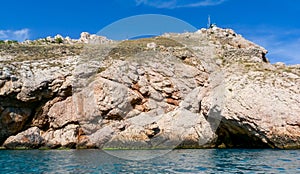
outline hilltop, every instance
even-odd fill
[[[282,63],[271,64],[268,60],[266,49],[247,40],[232,30],[214,27],[207,29],[201,29],[194,33],[168,33],[160,36],[135,40],[115,41],[99,36],[82,33],[79,40],[59,36],[20,43],[0,43],[0,145],[7,149],[28,148],[120,148],[133,149],[156,148],[230,148],[238,147],[253,148],[278,148],[283,149],[300,148],[300,65],[287,66]]]

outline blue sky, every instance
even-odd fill
[[[296,0],[190,0],[112,0],[108,1],[94,0],[53,0],[49,1],[33,0],[10,0],[1,2],[0,19],[0,39],[14,39],[18,40],[42,38],[49,36],[54,36],[59,33],[64,36],[69,36],[73,38],[79,38],[81,32],[86,31],[90,33],[96,33],[111,23],[130,16],[146,14],[160,14],[174,17],[186,22],[197,28],[201,28],[206,27],[208,14],[210,15],[213,22],[223,28],[231,28],[248,39],[263,46],[269,50],[268,58],[273,62],[281,61],[290,64],[300,63],[300,1]],[[167,28],[165,32],[169,32]]]

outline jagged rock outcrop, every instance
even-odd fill
[[[99,36],[95,34],[91,34],[87,32],[82,32],[80,38],[78,39],[71,39],[69,36],[65,37],[64,37],[59,34],[58,34],[54,37],[49,36],[45,38],[38,39],[33,41],[29,40],[27,40],[21,43],[21,44],[30,45],[44,45],[63,44],[73,45],[76,44],[104,44],[113,42],[114,41],[110,40],[103,36]],[[14,42],[11,44],[19,44],[15,42]]]
[[[280,64],[271,65],[266,57],[267,50],[245,39],[232,30],[214,27],[209,29],[202,29],[194,33],[168,34],[154,38],[118,42],[109,40],[103,37],[82,33],[80,41],[64,42],[60,45],[55,44],[47,44],[40,46],[21,44],[23,45],[2,46],[0,53],[0,142],[4,147],[12,149],[21,147],[34,148],[46,147],[51,148],[67,147],[72,148],[166,148],[247,147],[300,148],[300,70],[299,66],[287,66]]]

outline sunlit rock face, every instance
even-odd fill
[[[266,56],[267,50],[247,40],[232,30],[214,27],[209,29],[202,29],[194,33],[168,34],[153,38],[123,41],[112,41],[100,36],[82,33],[80,39],[76,40],[59,36],[24,43],[0,44],[0,144],[8,149],[25,148],[121,148],[132,149],[155,148],[230,148],[234,147],[261,148],[280,148],[287,149],[300,147],[300,65],[286,66],[282,63],[270,64]]]

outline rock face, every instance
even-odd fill
[[[38,148],[44,143],[44,139],[43,138],[40,134],[40,129],[36,127],[32,127],[23,132],[20,133],[15,136],[12,136],[8,138],[5,142],[5,147],[9,149],[14,149],[19,147],[22,148]]]
[[[0,144],[9,149],[22,148],[38,148],[42,147],[55,148],[63,147],[72,148],[170,148],[181,147],[185,148],[244,147],[253,148],[257,147],[284,148],[300,148],[300,66],[287,66],[280,64],[270,64],[266,58],[267,50],[245,39],[231,30],[214,27],[209,29],[202,29],[194,33],[176,34],[167,34],[154,38],[117,42],[83,32],[79,41],[65,42],[60,45],[49,44],[38,47],[24,44],[10,46],[0,45]],[[34,57],[29,55],[39,55]]]

